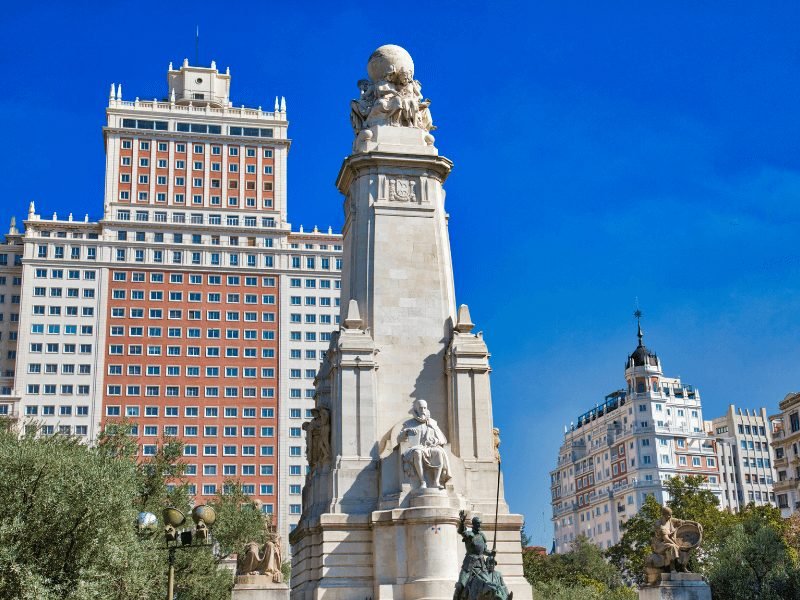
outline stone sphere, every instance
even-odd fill
[[[390,72],[392,65],[396,71],[405,70],[412,78],[414,71],[414,63],[409,53],[403,48],[399,46],[388,44],[380,47],[373,52],[368,62],[367,69],[369,78],[373,81],[377,81],[385,78],[386,74]]]

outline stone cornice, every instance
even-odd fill
[[[389,153],[383,152],[368,152],[348,156],[344,161],[337,176],[336,185],[340,192],[346,196],[350,185],[354,177],[365,169],[380,168],[384,171],[392,167],[430,170],[443,184],[454,166],[451,160],[441,156],[433,156]]]

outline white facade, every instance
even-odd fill
[[[99,259],[100,226],[96,223],[66,219],[42,220],[31,208],[25,224],[23,266],[18,347],[14,389],[20,400],[20,415],[28,432],[33,433],[37,427],[44,436],[56,433],[78,436],[88,441],[96,439],[102,413],[103,351],[97,346],[104,337],[102,333],[105,321],[102,309],[107,286],[108,269],[103,266],[101,250]]]
[[[709,434],[715,436],[717,443],[717,452],[720,468],[720,480],[723,490],[723,505],[736,513],[750,503],[758,505],[776,504],[773,482],[777,479],[773,457],[771,426],[765,408],[755,411],[736,409],[734,405],[729,405],[728,411],[724,416],[713,419],[710,425]]]
[[[18,332],[20,314],[19,309],[22,291],[22,260],[23,248],[20,236],[13,221],[4,242],[0,247],[0,417],[16,419],[19,415],[19,396],[14,389],[14,380],[17,360]]]
[[[722,499],[715,444],[704,432],[700,391],[676,378],[664,376],[659,358],[644,347],[640,328],[638,347],[628,359],[625,370],[626,388],[608,395],[602,403],[581,416],[567,429],[556,467],[551,473],[551,486],[555,550],[566,553],[577,536],[583,535],[602,548],[607,548],[619,541],[624,521],[636,514],[648,495],[653,495],[662,504],[669,499],[661,482],[677,475],[703,475],[707,477],[709,489]]]
[[[779,403],[780,413],[770,418],[772,426],[772,434],[774,453],[774,464],[777,475],[774,484],[775,499],[783,517],[791,516],[795,512],[800,509],[800,393],[794,392],[786,395],[784,399]]]

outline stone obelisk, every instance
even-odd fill
[[[498,505],[498,455],[493,427],[488,352],[481,333],[474,334],[467,306],[456,307],[443,184],[452,169],[452,162],[438,154],[431,132],[430,101],[424,98],[408,52],[392,44],[375,50],[367,65],[369,79],[359,81],[360,97],[350,104],[355,137],[352,154],[343,162],[336,185],[345,198],[344,251],[341,328],[334,336],[316,381],[315,418],[306,425],[310,469],[303,492],[303,517],[290,538],[293,550],[292,599],[361,600],[365,598],[402,600],[451,599],[465,550],[457,531],[460,509],[481,517],[490,543],[495,530],[495,509],[499,508],[496,543],[498,567],[517,600],[531,598],[530,587],[522,576],[520,533],[522,516],[510,514],[500,485]]]

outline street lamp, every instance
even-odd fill
[[[176,550],[195,549],[211,546],[210,529],[216,521],[216,513],[210,505],[198,505],[192,511],[191,516],[195,526],[194,530],[189,529],[179,530],[186,522],[186,517],[181,511],[173,507],[163,508],[162,515],[164,523],[164,533],[166,545],[164,549],[168,550],[168,600],[174,600],[174,566]],[[138,532],[143,535],[152,535],[157,528],[158,520],[154,514],[147,512],[140,512],[136,523]]]

